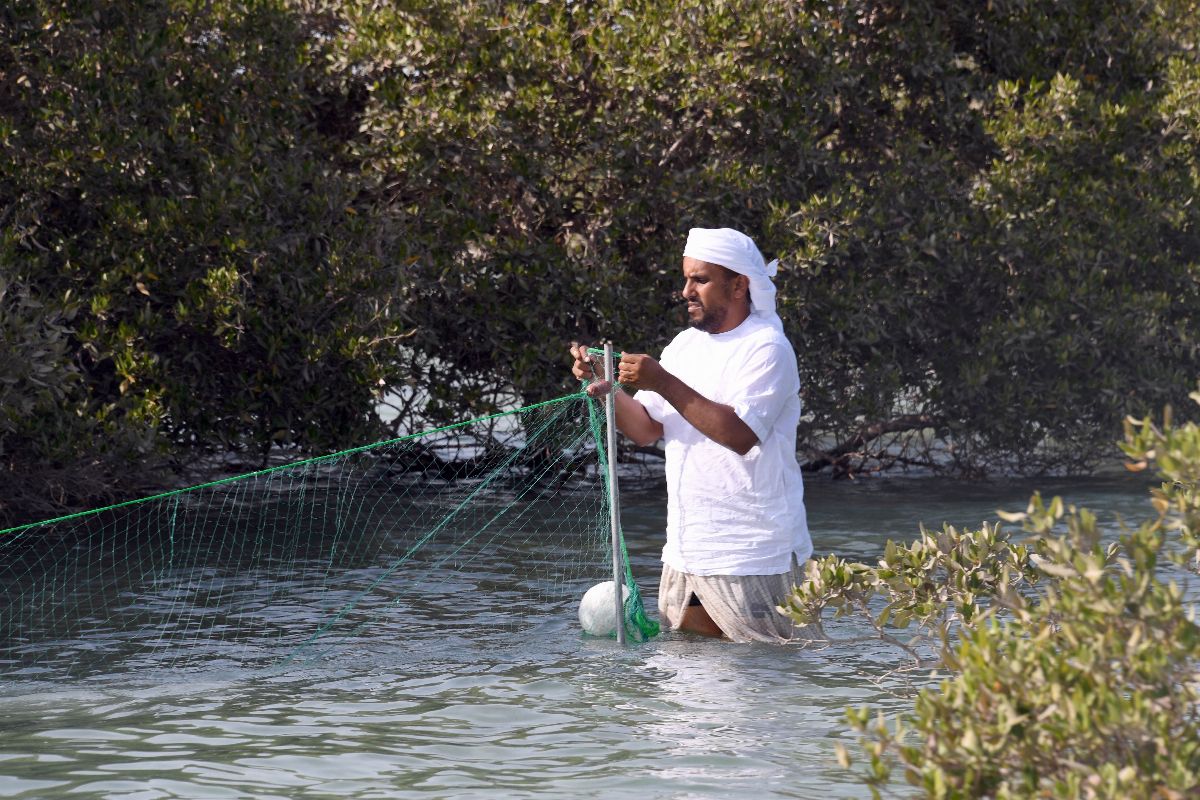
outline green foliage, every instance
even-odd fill
[[[0,520],[7,518],[13,508],[50,515],[61,505],[104,494],[106,470],[115,464],[143,458],[147,453],[149,432],[143,428],[112,425],[112,408],[89,404],[79,371],[72,360],[71,312],[47,303],[23,285],[10,285],[0,276],[0,487]],[[80,452],[79,442],[91,442],[88,452]],[[20,480],[4,480],[8,475],[20,476]]]
[[[44,413],[65,402],[78,375],[70,363],[68,320],[54,311],[47,313],[43,305],[24,287],[10,286],[0,277],[0,340],[5,347],[0,353],[0,428],[5,438],[17,432],[29,417]]]
[[[1124,449],[1135,471],[1156,463],[1166,482],[1151,494],[1155,515],[1135,528],[1126,528],[1117,542],[1103,543],[1093,514],[1055,500],[1046,505],[1036,495],[1025,512],[1003,516],[1021,524],[1030,542],[1027,562],[1014,549],[1011,562],[970,562],[967,570],[1003,571],[1010,579],[965,586],[951,568],[920,623],[954,614],[960,597],[988,598],[989,607],[960,614],[953,642],[942,628],[942,667],[950,673],[939,685],[919,691],[913,711],[894,723],[860,708],[848,712],[849,723],[862,734],[867,760],[862,777],[876,793],[886,789],[898,764],[907,780],[929,798],[1068,798],[1191,797],[1200,791],[1200,723],[1196,677],[1200,668],[1200,628],[1180,582],[1165,579],[1171,563],[1195,563],[1200,531],[1200,426],[1172,424],[1169,414],[1160,429],[1149,420],[1127,421]],[[848,583],[841,575],[872,575],[876,580],[859,580],[860,592],[893,596],[924,612],[923,597],[906,589],[926,581],[930,559],[910,557],[931,550],[928,533],[908,550],[892,547],[877,570],[860,565],[818,563],[788,606],[793,618],[809,622],[824,605],[842,604]],[[995,530],[989,527],[956,540],[994,542]],[[1042,574],[1035,584],[1010,578],[1032,567]],[[849,767],[853,759],[843,749],[839,758]],[[986,559],[995,552],[975,551]]]
[[[779,308],[800,355],[811,466],[849,471],[889,463],[914,463],[966,471],[1086,469],[1115,435],[1111,420],[1179,399],[1200,358],[1196,337],[1198,223],[1196,5],[1188,0],[1134,6],[1113,2],[948,4],[746,2],[529,4],[511,2],[340,4],[331,65],[347,96],[364,95],[353,151],[377,181],[375,195],[390,217],[406,227],[416,259],[405,295],[426,310],[413,326],[412,346],[435,357],[456,389],[441,397],[448,409],[471,410],[505,384],[534,399],[560,390],[563,339],[610,336],[624,349],[657,351],[684,322],[673,299],[683,236],[692,225],[735,225],[754,233],[766,253],[783,257]]]
[[[1168,551],[1168,557],[1174,562],[1200,573],[1200,427],[1194,421],[1179,425],[1174,423],[1169,407],[1160,428],[1149,417],[1139,420],[1127,419],[1125,425],[1125,441],[1121,446],[1129,461],[1126,466],[1132,471],[1142,471],[1152,462],[1165,482],[1152,492],[1152,504],[1160,515],[1164,534],[1177,537],[1181,549]],[[1191,400],[1200,405],[1200,390],[1189,395]]]
[[[888,18],[872,41],[881,84],[894,86],[881,107],[877,158],[864,159],[829,190],[781,210],[780,223],[796,230],[803,245],[795,255],[813,281],[792,281],[786,307],[809,343],[801,361],[813,386],[832,389],[832,397],[809,393],[813,431],[846,429],[850,413],[871,421],[903,411],[953,445],[946,455],[967,472],[1008,464],[1023,471],[1087,467],[1115,434],[1112,422],[1129,412],[1180,400],[1197,367],[1194,324],[1182,322],[1196,309],[1197,140],[1188,120],[1196,114],[1195,7],[1174,2],[1133,8],[1123,3],[1036,4],[964,4],[955,10],[911,7]],[[917,24],[945,33],[941,38],[917,32]],[[915,62],[912,40],[927,48]]]
[[[28,287],[45,310],[43,321],[28,316],[25,337],[53,330],[59,350],[43,358],[56,392],[72,400],[32,412],[28,378],[18,374],[20,403],[7,407],[29,434],[1,445],[31,461],[86,461],[113,440],[151,431],[153,450],[163,454],[266,449],[275,444],[325,448],[375,435],[371,404],[389,362],[381,357],[400,325],[390,290],[396,279],[373,252],[383,241],[378,222],[360,212],[356,177],[336,163],[343,146],[321,115],[321,50],[304,20],[282,4],[19,1],[0,10],[0,67],[6,75],[0,125],[0,193],[5,234],[0,243],[0,270],[14,284]],[[22,471],[10,468],[0,478],[5,486],[24,484]],[[108,475],[112,488],[129,485],[119,468]]]
[[[878,636],[909,651],[918,666],[942,663],[929,657],[931,647],[941,651],[950,646],[959,626],[972,624],[987,613],[991,600],[1013,598],[1017,587],[1035,581],[1038,573],[1031,563],[1029,547],[1011,542],[1008,532],[999,526],[985,524],[979,531],[961,531],[950,525],[934,533],[922,527],[920,538],[906,546],[889,541],[876,567],[848,561],[832,555],[808,561],[805,580],[791,595],[782,610],[800,627],[811,627],[818,637],[828,638],[823,622],[825,609],[833,609],[834,617],[859,616],[867,620]],[[916,633],[905,642],[898,638],[898,631],[914,625]]]
[[[0,9],[0,270],[64,324],[71,402],[26,422],[89,453],[76,417],[104,418],[102,437],[152,434],[155,451],[185,461],[202,452],[332,447],[376,434],[375,403],[385,394],[399,406],[398,427],[489,412],[516,398],[534,402],[564,389],[564,341],[609,336],[623,349],[657,352],[685,322],[676,297],[681,246],[689,226],[733,225],[753,233],[767,255],[782,257],[778,306],[799,354],[806,412],[802,436],[810,467],[847,472],[905,463],[967,472],[1088,468],[1114,435],[1110,421],[1176,402],[1199,367],[1200,73],[1196,0],[949,3],[811,2],[392,2],[17,0]],[[30,445],[29,461],[57,458]]]

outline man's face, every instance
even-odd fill
[[[748,279],[724,267],[685,256],[683,260],[683,270],[685,284],[680,296],[687,302],[689,325],[709,333],[722,333],[731,330],[741,323],[749,312],[748,299]]]

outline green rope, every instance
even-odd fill
[[[646,615],[644,605],[639,588],[633,575],[624,536],[623,530],[618,521],[618,531],[626,586],[630,593],[624,604],[626,630],[635,641],[646,641],[658,635],[660,631],[660,624]],[[608,465],[608,454],[604,445],[605,439],[603,427],[601,420],[603,415],[599,408],[600,403],[593,398],[587,397],[589,421],[599,460],[599,468],[605,491],[605,499],[612,496],[609,490]]]
[[[337,452],[220,479],[192,486],[168,491],[142,498],[127,501],[0,530],[0,535],[10,534],[40,526],[57,523],[162,499],[293,468],[326,461],[430,435],[533,410],[552,405],[586,397],[586,393],[581,391],[510,411],[501,412],[387,440],[360,446]]]
[[[281,667],[291,662],[299,652],[320,638],[355,609],[361,601],[389,579],[401,567],[408,563],[421,548],[451,524],[457,516],[477,498],[488,490],[492,482],[508,467],[512,466],[521,454],[515,451],[508,455],[504,462],[477,486],[433,527],[424,533],[396,560],[353,598],[342,606],[336,613],[305,640],[282,662]],[[486,531],[507,511],[507,507],[495,514],[454,549],[432,563],[431,568],[435,568],[454,557]],[[535,441],[558,420],[553,417],[547,419],[528,436]],[[520,501],[532,488],[532,483],[508,505]],[[363,621],[348,633],[353,634],[369,623]],[[576,399],[581,396],[577,394],[558,399]],[[534,408],[547,404],[543,403],[527,408]]]
[[[457,620],[480,614],[478,621],[524,631],[528,612],[513,597],[564,609],[584,588],[611,575],[612,548],[626,563],[615,579],[627,587],[622,623],[631,641],[645,641],[658,631],[646,617],[621,528],[614,543],[609,527],[614,501],[604,492],[615,453],[607,453],[601,402],[584,392],[373,443],[277,465],[0,531],[0,595],[0,676],[34,666],[45,674],[91,675],[117,661],[168,667],[215,662],[281,667],[309,661],[342,646],[371,645],[380,631],[390,649],[390,631],[421,630],[423,622],[456,630]],[[501,448],[485,447],[462,472],[464,480],[426,480],[428,447],[476,435],[492,426],[518,437]],[[476,607],[471,592],[493,592],[503,608]]]

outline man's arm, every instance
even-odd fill
[[[636,444],[640,446],[650,445],[663,437],[663,427],[661,423],[650,417],[644,406],[625,392],[619,389],[615,391],[616,402],[616,420],[618,429]]]
[[[662,425],[651,417],[643,406],[623,391],[616,391],[616,423],[619,430],[638,445],[643,446],[651,444],[664,436]],[[571,347],[571,353],[575,360],[572,371],[576,378],[593,382],[587,387],[588,394],[593,397],[606,395],[612,388],[608,381],[598,380],[593,366],[594,362],[586,347],[574,342]]]
[[[758,442],[758,437],[750,427],[739,418],[731,406],[717,403],[704,397],[678,378],[666,370],[652,357],[642,354],[624,354],[619,365],[618,380],[623,385],[657,392],[669,403],[694,427],[713,441],[732,450],[740,455],[746,455]],[[631,403],[641,406],[631,399]]]

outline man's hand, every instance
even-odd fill
[[[587,394],[592,397],[597,397],[611,394],[615,401],[617,428],[639,445],[649,445],[663,436],[662,424],[650,418],[644,407],[623,391],[612,392],[612,386],[609,381],[597,379],[594,357],[588,353],[588,346],[572,341],[570,352],[574,360],[572,372],[577,379],[590,382],[586,389]],[[661,367],[647,356],[642,356],[650,361],[661,371]]]
[[[642,389],[661,392],[670,376],[656,360],[649,355],[624,353],[618,365],[617,381],[622,385],[634,389]]]
[[[629,388],[657,392],[694,427],[713,441],[732,450],[740,455],[746,455],[758,442],[757,436],[749,426],[738,417],[731,406],[717,403],[704,397],[667,370],[657,361],[647,354],[623,354],[619,364],[617,379],[621,385]]]
[[[572,341],[570,352],[574,360],[572,372],[575,377],[582,381],[589,381],[586,391],[590,397],[599,397],[608,394],[612,385],[607,381],[599,380],[594,367],[593,357],[589,354],[587,345]]]
[[[730,406],[718,404],[700,395],[661,366],[657,360],[646,354],[624,353],[617,367],[617,379],[621,385],[632,389],[656,391],[691,424],[712,440],[743,456],[757,443],[757,436],[735,413]],[[649,417],[643,406],[624,392],[615,392],[618,428],[641,446],[652,443],[663,436],[662,424]],[[574,360],[572,372],[580,381],[592,381],[585,390],[592,397],[607,395],[612,389],[608,381],[598,380],[594,367],[595,363],[586,346],[575,342],[569,348]]]

